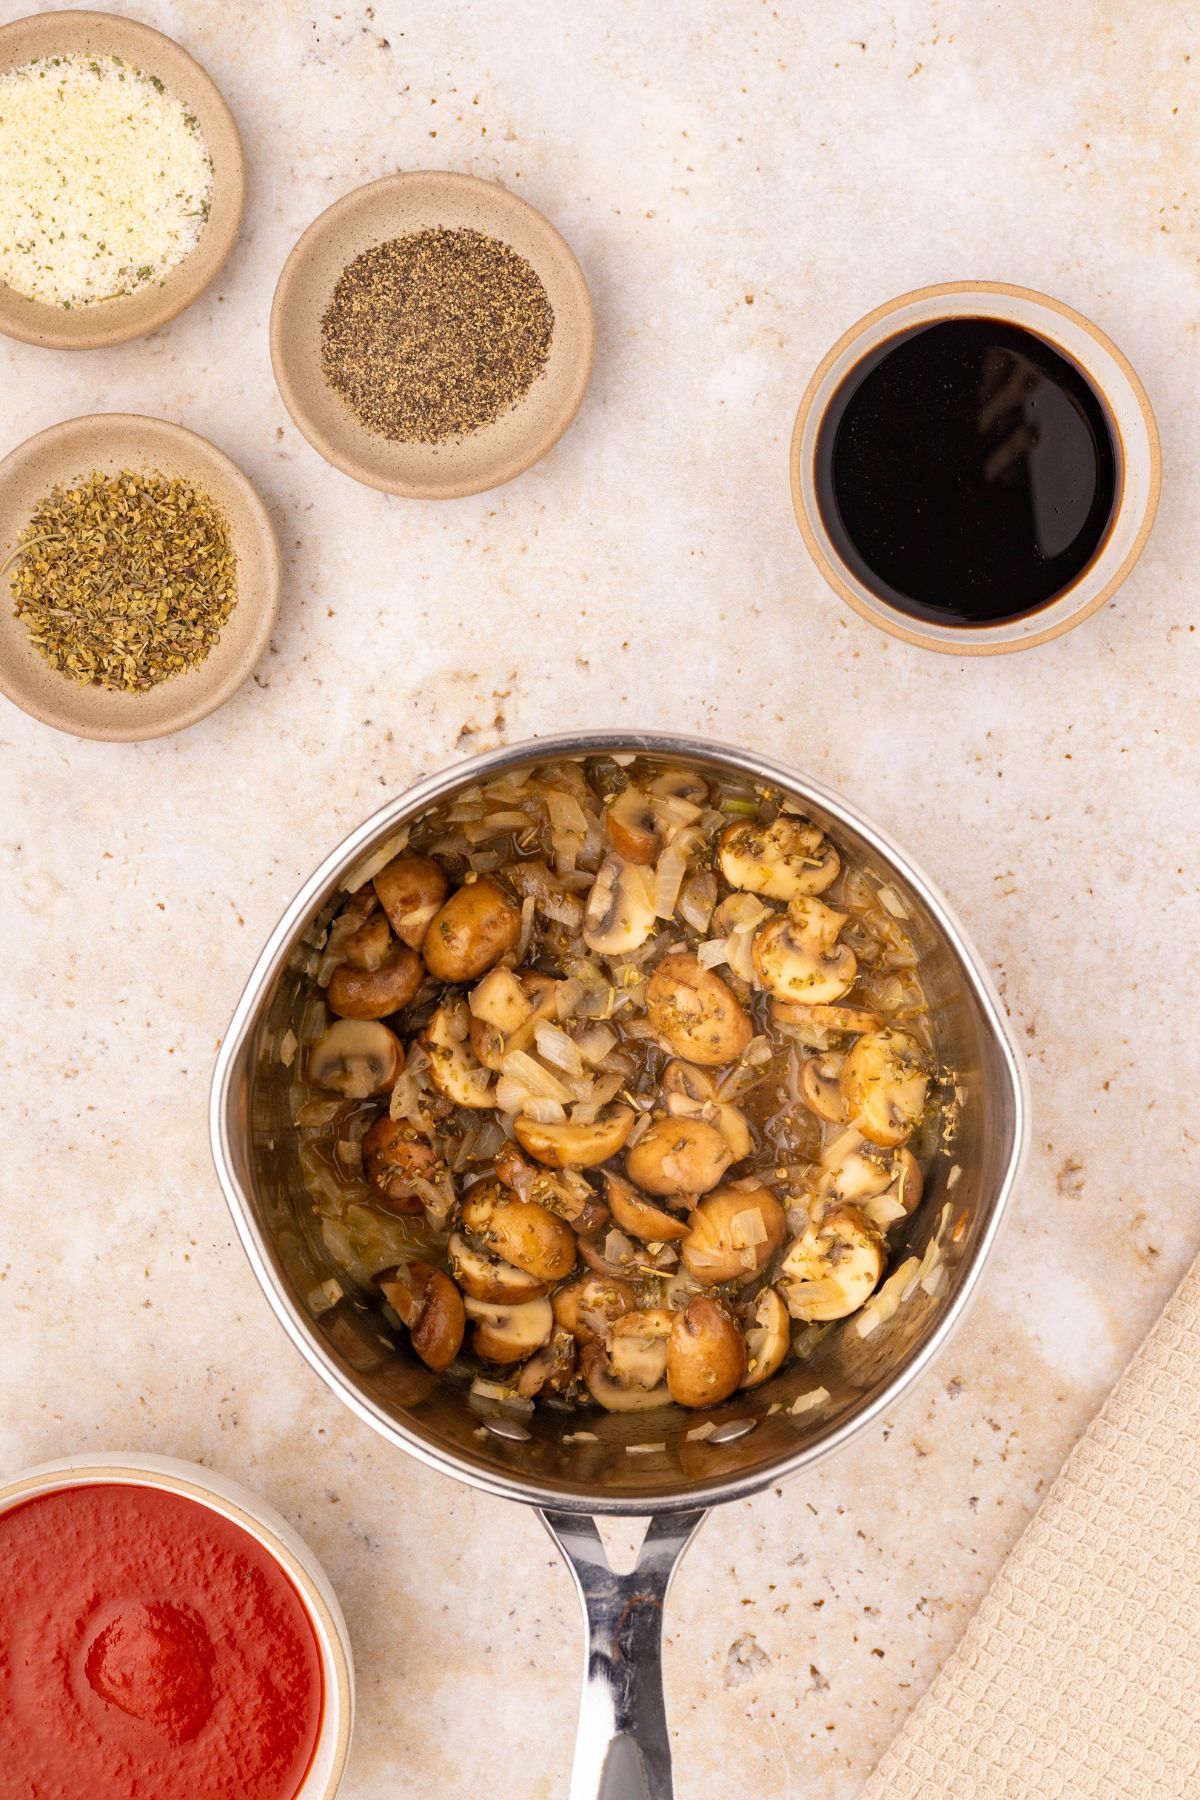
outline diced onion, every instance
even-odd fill
[[[614,1228],[606,1234],[604,1255],[607,1261],[622,1265],[632,1260],[635,1253],[632,1241],[622,1232]]]
[[[823,1387],[818,1387],[797,1396],[789,1410],[794,1415],[800,1415],[816,1409],[825,1403],[830,1397],[830,1391]]]
[[[527,896],[522,903],[521,925],[516,950],[517,962],[524,961],[528,953],[532,935],[536,902],[532,896]]]
[[[541,1063],[524,1051],[519,1050],[508,1053],[503,1059],[501,1069],[503,1075],[523,1084],[530,1094],[537,1097],[548,1098],[564,1103],[571,1098],[570,1092],[558,1078]]]
[[[691,844],[689,834],[682,833],[663,848],[656,865],[654,885],[654,909],[658,918],[666,920],[673,918],[677,901],[687,868],[688,855]]]
[[[683,921],[698,932],[707,932],[716,903],[717,887],[715,876],[710,870],[695,871],[684,881],[676,907]]]
[[[698,947],[696,953],[697,961],[701,968],[710,969],[726,961],[728,954],[728,940],[723,938],[704,941]]]
[[[715,1422],[711,1420],[706,1420],[700,1425],[688,1431],[685,1435],[687,1441],[702,1441],[711,1436],[716,1427]]]
[[[753,1250],[754,1246],[768,1241],[768,1234],[761,1210],[755,1207],[745,1209],[734,1215],[730,1223],[730,1240],[733,1248]]]
[[[279,1050],[279,1059],[284,1067],[290,1067],[295,1057],[298,1046],[298,1040],[294,1031],[289,1027],[281,1040]]]
[[[539,1055],[556,1068],[561,1069],[572,1075],[581,1075],[583,1068],[583,1061],[578,1046],[560,1026],[547,1020],[542,1020],[535,1026],[535,1041]]]
[[[405,825],[389,836],[383,843],[352,867],[342,879],[341,885],[343,889],[352,893],[360,889],[407,847],[409,836],[409,826]]]

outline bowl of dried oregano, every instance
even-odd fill
[[[85,737],[126,741],[160,736],[194,723],[222,704],[249,676],[268,644],[279,601],[281,565],[273,526],[258,494],[241,470],[210,442],[175,424],[138,415],[101,414],[62,422],[26,441],[0,463],[0,690],[17,706],[55,728]]]

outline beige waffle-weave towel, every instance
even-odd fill
[[[999,1575],[960,1644],[869,1780],[862,1800],[1147,1800],[1200,1800],[1200,1264],[1198,1259],[1060,1474]]]

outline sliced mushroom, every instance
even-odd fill
[[[549,1341],[555,1326],[550,1301],[543,1297],[512,1305],[484,1302],[469,1296],[464,1303],[467,1316],[473,1323],[472,1348],[483,1360],[504,1364],[523,1361]]]
[[[461,887],[447,899],[430,922],[421,947],[427,969],[438,980],[461,984],[483,974],[517,943],[521,927],[521,911],[495,881],[482,877]]]
[[[339,1019],[312,1045],[307,1062],[307,1077],[314,1085],[352,1099],[362,1099],[391,1090],[404,1066],[404,1052],[400,1041],[388,1027],[377,1021]]]
[[[781,1266],[781,1288],[790,1316],[801,1321],[830,1321],[845,1317],[862,1307],[883,1274],[885,1256],[882,1238],[859,1209],[847,1206],[834,1209],[818,1224],[810,1224],[790,1246]]]
[[[753,1142],[747,1118],[737,1106],[718,1099],[716,1079],[711,1072],[675,1057],[666,1067],[661,1078],[661,1086],[666,1095],[668,1112],[675,1117],[701,1117],[716,1126],[727,1142],[734,1164],[752,1153]]]
[[[830,1037],[858,1034],[880,1028],[884,1022],[880,1016],[865,1009],[827,1004],[807,1004],[774,999],[769,1007],[772,1023],[793,1028],[803,1042],[817,1049],[826,1048]]]
[[[907,1141],[924,1115],[930,1079],[929,1059],[915,1038],[903,1030],[889,1028],[865,1034],[853,1045],[846,1058],[842,1083],[848,1114],[865,1137],[882,1146],[895,1147]]]
[[[597,1232],[607,1221],[607,1210],[585,1178],[575,1170],[553,1171],[526,1161],[515,1144],[507,1141],[496,1155],[495,1165],[498,1178],[523,1199],[535,1201],[567,1221],[577,1233]]]
[[[583,928],[584,941],[595,953],[611,956],[625,954],[641,947],[656,926],[656,915],[651,895],[637,865],[614,855],[605,859],[596,875],[589,893]]]
[[[335,968],[328,983],[327,998],[331,1011],[344,1018],[367,1020],[383,1018],[408,1006],[424,979],[424,966],[415,952],[403,945],[396,945],[386,961],[373,969],[357,967],[348,961]]]
[[[817,1185],[818,1197],[832,1204],[849,1203],[865,1208],[875,1224],[882,1221],[875,1215],[879,1202],[901,1209],[887,1222],[894,1223],[912,1214],[920,1203],[923,1191],[923,1174],[919,1163],[907,1147],[891,1150],[871,1144],[855,1132],[842,1136],[833,1161],[823,1160],[824,1171]],[[878,1208],[881,1213],[888,1210],[887,1205]]]
[[[785,1304],[777,1291],[769,1286],[762,1289],[754,1302],[750,1320],[744,1331],[747,1353],[747,1371],[741,1383],[743,1389],[758,1386],[778,1370],[787,1354],[790,1343],[790,1318]]]
[[[716,1066],[733,1060],[745,1049],[754,1033],[751,1020],[727,984],[711,970],[702,968],[694,954],[685,951],[667,954],[655,965],[646,988],[646,1012],[654,1031],[680,1057],[705,1066]]]
[[[622,1148],[632,1128],[635,1116],[631,1108],[612,1104],[591,1124],[567,1122],[543,1123],[524,1117],[517,1117],[513,1124],[514,1135],[527,1153],[548,1167],[560,1169],[593,1167],[605,1162]]]
[[[605,1176],[608,1206],[615,1224],[628,1235],[643,1242],[667,1242],[684,1236],[688,1229],[687,1222],[648,1202],[627,1179],[607,1170]]]
[[[449,1240],[448,1251],[452,1272],[459,1287],[470,1296],[481,1301],[508,1304],[517,1304],[543,1296],[547,1285],[529,1273],[475,1247],[460,1233],[454,1233]]]
[[[666,1404],[670,1398],[665,1381],[658,1386],[648,1389],[622,1379],[613,1368],[602,1345],[586,1344],[579,1353],[580,1372],[591,1395],[605,1410],[616,1412],[647,1410]]]
[[[443,1002],[431,1017],[419,1040],[429,1059],[429,1079],[438,1092],[459,1106],[474,1109],[487,1109],[493,1105],[493,1075],[480,1065],[467,1038],[467,1021],[465,1004],[460,999]]]
[[[497,1072],[501,1070],[505,1056],[526,1046],[533,1037],[539,1020],[554,1017],[557,981],[536,971],[515,972],[506,968],[494,968],[478,983],[469,996],[471,1044],[480,1062]]]
[[[392,1210],[402,1213],[421,1213],[424,1201],[412,1182],[414,1175],[426,1181],[434,1179],[442,1167],[439,1155],[427,1138],[410,1124],[394,1120],[384,1114],[374,1122],[364,1137],[361,1146],[364,1171],[370,1185],[387,1203]]]
[[[594,1343],[607,1334],[608,1326],[637,1305],[635,1288],[625,1280],[587,1273],[557,1288],[552,1296],[552,1307],[557,1323],[572,1334],[580,1344]]]
[[[737,1322],[722,1302],[705,1295],[693,1298],[683,1312],[674,1315],[667,1355],[667,1380],[670,1396],[676,1403],[693,1409],[717,1404],[736,1390],[747,1370],[747,1346]]]
[[[462,1297],[447,1273],[426,1263],[416,1262],[404,1270],[398,1269],[376,1277],[381,1291],[408,1327],[413,1350],[429,1368],[439,1372],[447,1368],[459,1353],[465,1332],[465,1311]]]
[[[781,814],[767,826],[748,820],[733,822],[720,835],[718,855],[722,873],[733,888],[754,892],[775,900],[790,901],[799,895],[815,895],[824,892],[837,877],[841,866],[840,856],[818,827],[793,816]]]
[[[387,959],[392,945],[392,934],[388,919],[382,911],[375,911],[368,916],[361,925],[346,938],[343,947],[347,962],[357,969],[372,970],[380,968]]]
[[[569,1387],[575,1375],[576,1345],[570,1333],[556,1326],[548,1343],[533,1356],[520,1371],[516,1383],[516,1393],[523,1398],[533,1398],[546,1391],[561,1393]]]
[[[827,1055],[807,1059],[800,1068],[800,1091],[805,1104],[816,1116],[829,1123],[844,1123],[846,1118],[846,1105],[841,1083],[844,1060],[841,1056]]]
[[[614,850],[625,862],[644,865],[654,863],[661,845],[662,838],[650,795],[633,786],[628,786],[613,799],[605,814],[605,828]]]
[[[660,798],[681,799],[701,808],[707,805],[709,800],[709,789],[706,780],[696,771],[677,768],[665,770],[656,775],[649,786],[651,794]]]
[[[462,1226],[491,1253],[546,1284],[563,1279],[575,1265],[577,1240],[569,1225],[541,1205],[517,1198],[506,1198],[499,1182],[485,1181],[472,1186],[462,1206]]]
[[[790,903],[787,915],[771,919],[757,929],[753,943],[753,964],[762,986],[779,999],[821,1004],[836,1000],[852,986],[858,968],[854,951],[836,941],[848,915],[834,911],[818,899],[802,895]]]
[[[698,1118],[668,1116],[653,1122],[626,1154],[625,1165],[630,1180],[645,1191],[658,1196],[705,1193],[717,1186],[733,1161],[732,1151],[724,1135],[716,1126]]]
[[[664,1379],[667,1366],[667,1348],[675,1317],[668,1309],[631,1310],[614,1321],[608,1336],[609,1363],[620,1381],[644,1388],[654,1388]]]
[[[702,1283],[711,1286],[731,1282],[742,1284],[755,1278],[765,1268],[783,1240],[787,1224],[782,1206],[766,1187],[743,1188],[728,1186],[718,1189],[701,1200],[691,1216],[689,1230],[680,1247],[681,1258],[689,1273]]]
[[[393,930],[403,943],[414,951],[420,951],[429,924],[440,908],[448,892],[448,882],[444,871],[432,858],[414,855],[397,857],[374,877],[374,889]]]

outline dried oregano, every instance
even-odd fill
[[[15,607],[37,649],[55,669],[80,683],[136,693],[204,661],[236,603],[236,562],[226,521],[212,499],[184,481],[161,474],[124,471],[114,477],[94,473],[70,486],[58,486],[39,503],[18,542],[10,578]]]

